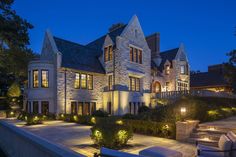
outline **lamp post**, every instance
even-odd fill
[[[181,118],[183,122],[186,115],[186,107],[181,107],[180,109],[181,117]]]

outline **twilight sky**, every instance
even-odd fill
[[[161,51],[177,47],[182,42],[185,46],[191,66],[191,70],[197,70],[206,71],[208,65],[215,64],[227,61],[226,53],[233,49],[236,49],[236,36],[233,36],[236,24],[236,0],[149,0],[117,0],[113,1],[103,0],[19,0],[15,0],[13,8],[21,16],[34,25],[34,29],[30,30],[30,46],[34,51],[40,53],[45,31],[48,27],[54,35],[62,38],[82,44],[85,44],[105,34],[110,26],[114,23],[122,22],[127,23],[135,13],[138,17],[146,36],[155,32],[160,32],[161,36]]]

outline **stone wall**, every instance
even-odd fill
[[[79,71],[77,71],[69,69],[60,69],[60,71],[58,71],[58,82],[58,90],[57,88],[58,97],[57,95],[58,101],[58,108],[57,113],[64,113],[65,106],[66,104],[66,113],[70,113],[71,109],[71,103],[72,101],[81,102],[96,102],[97,108],[98,109],[104,108],[103,107],[103,92],[105,84],[105,75],[92,73],[87,73]],[[92,90],[84,89],[75,89],[74,86],[75,76],[76,72],[85,74],[89,74],[93,75],[93,88]],[[65,82],[65,78],[66,76],[66,80]]]

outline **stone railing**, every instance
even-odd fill
[[[191,96],[208,97],[214,97],[231,98],[236,98],[236,95],[225,92],[217,92],[205,90],[185,90],[183,91],[176,91],[162,92],[154,94],[152,94],[152,97],[153,99],[158,98],[162,98],[173,99],[178,98],[182,96]]]
[[[7,156],[12,157],[84,157],[84,156],[66,148],[62,146],[51,143],[48,141],[23,130],[6,122],[2,120],[0,120],[0,145],[1,149],[5,152]]]

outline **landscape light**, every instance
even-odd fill
[[[14,115],[14,112],[12,111],[11,110],[10,115]]]
[[[123,125],[123,121],[122,120],[118,120],[117,119],[116,124]]]
[[[95,124],[96,122],[96,121],[95,117],[92,117],[91,119],[91,123]]]

